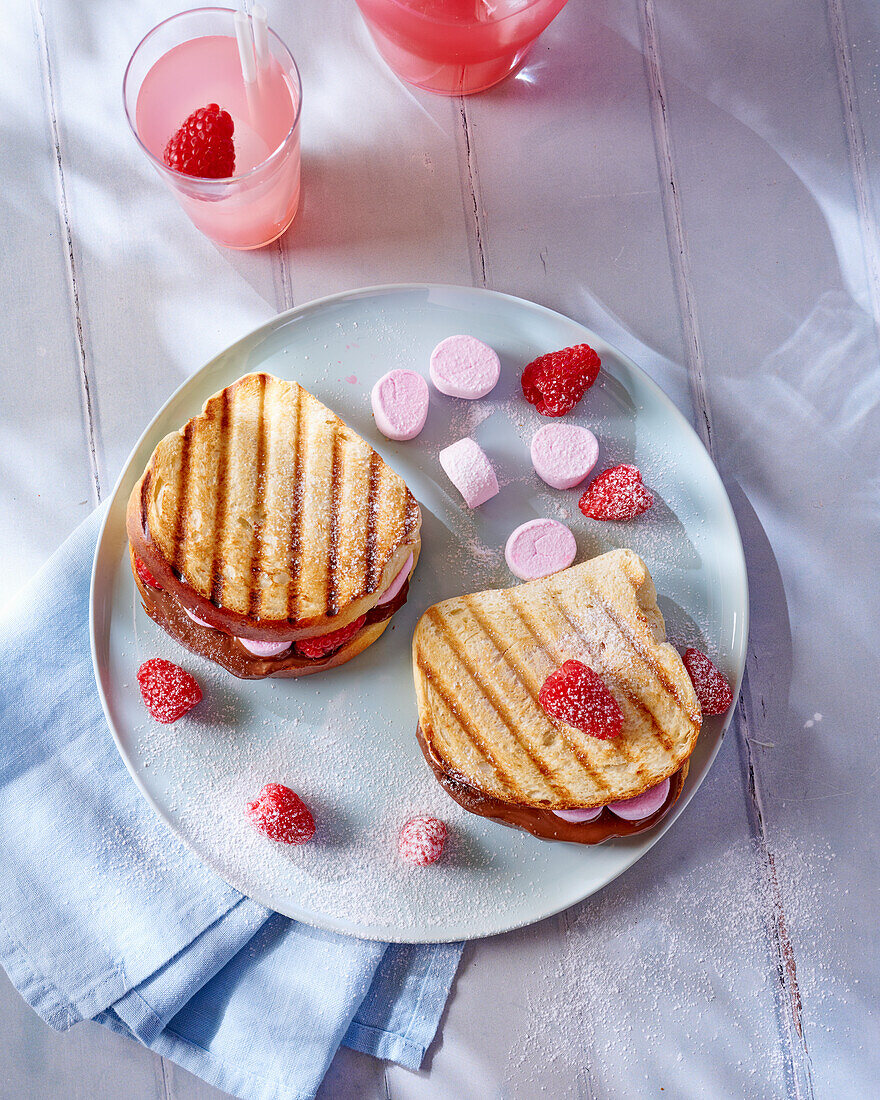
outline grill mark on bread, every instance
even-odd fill
[[[406,499],[406,508],[403,541],[407,540],[417,525],[420,513],[419,506],[409,490],[407,490]]]
[[[176,573],[181,574],[181,547],[186,533],[185,514],[189,493],[190,454],[192,441],[193,425],[188,421],[183,430],[180,457],[176,483],[174,524],[171,537],[171,564]]]
[[[289,551],[290,578],[288,583],[287,616],[289,620],[296,621],[296,611],[298,604],[298,590],[301,571],[301,531],[304,475],[303,462],[302,388],[297,385],[295,411],[295,439],[291,521],[288,543]]]
[[[639,698],[615,681],[615,686],[634,708],[647,718],[652,733],[667,753],[672,754],[673,746],[673,741],[666,736],[650,709]],[[550,602],[560,615],[578,636],[588,650],[593,660],[598,664],[602,663],[577,624],[570,616],[567,610],[556,594],[551,592],[548,596]],[[600,600],[596,600],[601,609],[605,610]],[[619,748],[623,749],[624,745],[622,741]],[[642,771],[638,767],[637,775]],[[623,635],[625,641],[630,640]]]
[[[544,760],[554,763],[554,775],[577,794],[577,802],[554,799],[489,705],[484,700],[426,612],[416,631],[416,683],[420,719],[430,721],[434,748],[441,746],[446,769],[476,780],[474,786],[485,791],[496,789],[499,777],[473,751],[455,719],[428,686],[418,666],[419,659],[436,664],[458,706],[466,707],[471,721],[478,725],[508,772],[531,794],[531,804],[568,808],[635,797],[672,773],[691,753],[695,733],[675,698],[691,699],[690,686],[672,650],[661,642],[663,626],[649,574],[644,567],[636,581],[620,563],[625,554],[641,564],[630,551],[616,551],[595,562],[574,567],[566,576],[508,590],[463,595],[437,605],[437,609],[464,646],[488,687],[503,692],[509,711]],[[544,676],[568,657],[578,657],[602,673],[625,710],[626,722],[622,736],[611,742],[596,742],[570,729],[606,782],[602,791],[580,770],[562,737],[550,738],[547,725],[536,720],[533,701],[514,678],[517,672],[535,697]],[[678,693],[669,693],[641,655],[604,612],[596,597],[604,596],[647,652],[678,685]]]
[[[656,676],[666,692],[674,698],[679,707],[694,725],[693,715],[683,700],[677,685],[669,678],[660,664],[654,660],[645,650],[643,645],[626,629],[625,625],[605,601],[597,596],[597,601],[603,611],[622,636],[639,656],[643,662]]]
[[[339,611],[337,574],[338,564],[339,517],[340,473],[339,436],[338,426],[334,421],[332,431],[330,505],[328,557],[326,585],[326,615],[332,617]]]
[[[647,722],[652,734],[667,753],[671,753],[673,745],[659,726],[653,714],[644,704],[640,698],[627,689],[625,685],[613,681],[616,689]],[[548,599],[559,615],[578,635],[594,664],[601,666],[603,662],[600,656],[590,644],[557,596],[551,593]],[[636,763],[636,775],[642,775],[642,766],[630,750],[626,742],[621,739],[615,739],[615,745],[628,762]]]
[[[571,753],[599,790],[608,790],[608,783],[594,767],[589,755],[570,735],[563,725],[553,722],[548,718],[548,722],[557,730]],[[490,630],[482,619],[480,613],[471,602],[469,597],[465,597],[463,601],[475,619],[484,631],[493,641],[501,656],[543,715],[543,709],[538,701],[537,694],[525,680],[519,668],[512,663],[507,655],[507,651],[502,651],[495,641]],[[510,600],[518,621],[534,641],[542,648],[546,648],[534,627],[530,617],[515,601]]]
[[[227,478],[229,454],[229,390],[225,389],[218,395],[220,408],[218,429],[219,447],[214,515],[214,524],[210,571],[211,585],[211,602],[219,606],[222,594],[223,580],[218,559],[226,521]]]
[[[629,691],[622,685],[616,684],[621,693],[639,713],[647,718],[653,734],[666,752],[672,755],[676,743],[666,735],[653,713],[640,698]],[[619,620],[612,614],[599,595],[594,592],[595,604],[618,631],[623,640],[637,656],[645,666],[653,671],[655,663],[646,659],[642,649],[635,645],[630,635],[622,629]],[[572,620],[563,604],[553,595],[551,600],[572,628],[578,630],[577,624]],[[591,655],[598,663],[598,655],[587,645]],[[661,683],[666,689],[667,685],[665,679],[661,677]],[[673,697],[678,701],[677,695],[673,692]]]
[[[460,729],[477,753],[494,769],[496,778],[500,786],[507,792],[518,794],[515,787],[512,791],[503,771],[484,738],[470,725],[465,716],[461,715],[452,699],[451,694],[441,683],[432,667],[426,662],[420,653],[417,658],[417,665],[425,679],[450,713],[454,715]],[[422,729],[429,737],[431,730]]]
[[[524,755],[534,766],[544,779],[547,786],[556,796],[566,799],[571,797],[571,792],[553,779],[553,770],[540,757],[536,756],[528,744],[520,735],[507,706],[499,692],[479,680],[475,669],[457,638],[434,606],[427,613],[428,619],[442,637],[445,643],[463,666],[473,685],[500,718],[503,724]],[[505,780],[509,788],[522,799],[529,801],[528,795],[517,787],[515,779],[501,769],[500,774]],[[487,632],[487,637],[492,641],[491,636]]]
[[[308,392],[297,385],[254,372],[209,398],[201,412],[159,443],[142,482],[139,530],[154,544],[170,590],[210,617],[209,603],[217,609],[230,629],[240,623],[332,629],[356,600],[373,606],[385,569],[398,560],[404,529],[417,549],[421,513],[404,483],[373,449]],[[368,515],[372,526],[367,546]],[[156,527],[152,541],[148,527]]]
[[[542,637],[540,629],[532,618],[524,613],[513,590],[510,594],[512,604],[534,639],[543,648],[549,651],[552,642]],[[627,763],[636,763],[635,757],[626,742],[619,738],[615,738],[613,742],[616,751],[620,753]],[[566,742],[582,762],[586,762],[584,754],[585,750],[574,743],[561,727],[561,731],[566,738]],[[574,626],[557,601],[551,596],[551,602],[559,614],[569,625]],[[578,632],[579,637],[595,663],[601,664],[595,653],[590,647],[586,639]],[[600,779],[599,784],[607,789],[609,785]],[[629,700],[630,696],[624,689],[623,693]],[[636,774],[640,772],[638,764]]]
[[[374,575],[377,539],[376,522],[376,507],[381,466],[379,455],[375,451],[371,450],[369,465],[367,500],[367,521],[365,555],[365,572],[363,592],[367,594],[373,590],[377,582]]]
[[[262,571],[262,523],[255,523],[253,527],[250,564],[250,585],[248,595],[248,614],[253,617],[258,617],[263,593],[258,583],[258,579]],[[257,506],[261,495],[260,488],[264,475],[265,456],[267,447],[266,421],[264,415],[266,391],[266,375],[261,373],[257,376],[259,388],[258,411],[258,421],[255,458]]]

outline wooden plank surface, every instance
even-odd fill
[[[0,191],[0,231],[4,256],[0,269],[0,299],[3,303],[2,399],[4,411],[0,420],[0,511],[4,568],[0,572],[0,604],[12,596],[91,509],[96,499],[87,439],[87,418],[74,312],[68,235],[65,230],[56,131],[45,89],[45,63],[29,5],[16,2],[4,13],[3,40],[8,46],[7,61],[0,72],[0,96],[4,117],[0,147],[0,168],[5,185]]]
[[[407,89],[383,67],[351,3],[283,5],[271,18],[302,64],[305,205],[280,245],[259,254],[224,253],[197,235],[137,154],[120,112],[121,69],[140,34],[180,5],[157,0],[76,5],[66,0],[13,0],[2,31],[12,62],[0,76],[3,241],[7,254],[23,257],[0,276],[17,323],[3,326],[2,502],[0,600],[14,592],[113,482],[138,434],[173,387],[224,346],[280,309],[354,286],[412,280],[474,283],[530,297],[589,324],[636,358],[693,419],[727,480],[746,541],[754,603],[746,695],[713,772],[674,830],[624,877],[574,910],[532,928],[469,946],[437,1041],[418,1075],[341,1050],[320,1093],[323,1100],[660,1096],[870,1096],[880,1065],[860,1026],[874,1012],[880,981],[871,932],[878,870],[864,858],[879,838],[876,814],[858,798],[880,705],[872,674],[879,610],[867,547],[877,545],[878,398],[880,113],[876,101],[877,11],[855,0],[784,0],[771,11],[755,0],[722,10],[687,0],[569,4],[517,78],[479,98],[446,100]],[[0,1093],[18,1097],[156,1097],[197,1100],[223,1095],[179,1068],[91,1024],[55,1036],[28,1011],[4,977],[0,982]]]

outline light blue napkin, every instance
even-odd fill
[[[125,769],[106,726],[93,679],[88,637],[88,586],[96,538],[104,509],[98,510],[68,539],[0,621],[0,960],[24,998],[47,1023],[61,1030],[89,1017],[138,1040],[220,1088],[247,1100],[312,1098],[340,1044],[417,1069],[436,1030],[460,956],[461,945],[391,946],[319,931],[274,914],[231,889],[179,843],[148,807]]]

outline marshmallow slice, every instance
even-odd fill
[[[547,576],[571,565],[577,553],[576,541],[570,529],[554,519],[542,518],[527,522],[516,528],[508,538],[505,548],[505,558],[510,569],[520,580],[528,581]]]
[[[600,806],[590,809],[559,811],[551,811],[557,816],[568,822],[577,823],[584,823],[597,819],[602,812],[603,807]]]
[[[403,566],[384,592],[377,601],[377,606],[385,605],[395,598],[402,588],[408,577],[414,562],[414,556],[411,552]]]
[[[432,383],[441,392],[450,396],[472,400],[484,397],[494,388],[498,381],[501,367],[498,355],[492,348],[474,337],[465,335],[455,335],[444,340],[434,349],[430,361],[430,375]]]
[[[292,644],[289,640],[281,642],[268,642],[236,637],[237,641],[252,654],[259,657],[269,658],[278,656],[287,651]],[[184,606],[184,611],[191,620],[197,624],[212,629],[217,629],[209,623],[192,612]]]
[[[664,804],[669,794],[670,788],[670,780],[666,779],[659,784],[647,790],[640,795],[630,799],[609,803],[608,809],[622,819],[632,821],[649,817],[658,811]]]
[[[539,429],[532,438],[530,449],[532,462],[536,472],[550,486],[559,489],[570,489],[581,483],[593,469],[598,459],[599,446],[595,435],[586,428],[570,424],[549,424]]]
[[[628,821],[637,821],[651,816],[659,810],[665,803],[670,791],[670,780],[666,779],[659,784],[647,790],[640,795],[630,799],[609,803],[606,807],[617,816]],[[603,806],[591,809],[566,811],[551,811],[557,816],[567,821],[578,823],[595,820],[601,813]]]
[[[291,641],[273,642],[242,638],[238,636],[237,640],[244,648],[257,657],[270,658],[277,657],[289,650],[291,646]]]
[[[387,373],[374,384],[371,393],[371,403],[377,427],[386,438],[397,441],[412,439],[421,432],[427,417],[429,401],[428,384],[422,376],[411,370],[396,369]]]
[[[216,629],[212,624],[199,617],[185,606],[182,607],[186,615],[194,622],[198,625],[211,629]]]

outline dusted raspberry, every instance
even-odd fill
[[[586,391],[596,380],[600,367],[600,357],[587,343],[539,356],[524,369],[521,380],[523,395],[529,403],[533,404],[541,415],[555,417],[563,415],[571,410],[580,400]]]
[[[408,820],[401,829],[398,841],[398,850],[401,857],[408,862],[417,866],[425,866],[437,861],[442,854],[447,834],[447,826],[439,819],[426,815],[419,815]]]
[[[630,465],[621,465],[603,471],[591,483],[579,500],[579,508],[585,516],[604,521],[620,521],[631,520],[649,509],[654,503],[654,496],[642,483],[641,474],[637,467]]]
[[[173,723],[202,700],[202,692],[196,680],[184,669],[163,658],[153,658],[144,663],[138,671],[137,678],[144,702],[153,717],[160,723]]]
[[[294,791],[280,783],[269,783],[264,786],[255,800],[247,804],[246,813],[255,828],[273,840],[295,845],[303,844],[312,838],[315,832],[314,818],[308,808]]]
[[[235,155],[233,138],[234,124],[230,114],[214,102],[193,112],[169,140],[164,151],[164,162],[166,166],[181,173],[200,178],[225,178],[233,175],[235,164]]]
[[[707,656],[694,648],[687,648],[682,659],[691,679],[704,715],[715,715],[725,713],[733,701],[733,695],[729,685],[724,676]]]
[[[545,680],[538,697],[539,703],[548,714],[600,739],[609,739],[618,735],[623,727],[624,716],[616,700],[599,676],[589,667],[576,660],[568,660]]]
[[[298,640],[295,644],[296,651],[302,656],[314,659],[321,658],[333,651],[340,648],[354,637],[367,620],[365,614],[346,626],[331,633],[312,638]]]
[[[139,558],[135,556],[135,568],[138,578],[147,586],[159,589],[160,586],[143,561]]]

